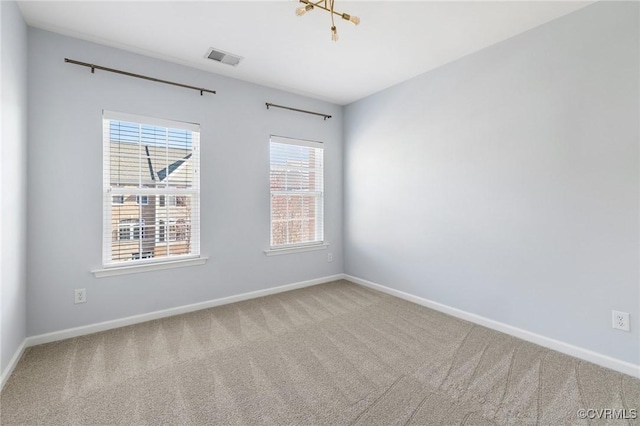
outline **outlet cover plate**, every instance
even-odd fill
[[[86,303],[86,289],[75,289],[74,292],[74,302],[75,304],[82,303]]]
[[[612,328],[626,331],[630,331],[629,324],[629,313],[614,310],[612,313]]]

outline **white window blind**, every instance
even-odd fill
[[[323,243],[324,237],[323,202],[324,197],[323,170],[323,143],[274,136],[270,137],[270,179],[271,201],[271,248],[282,248]]]
[[[199,125],[154,118],[103,111],[103,150],[104,166],[103,189],[103,266],[110,266],[156,262],[171,259],[200,255],[200,234]]]

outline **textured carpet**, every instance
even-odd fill
[[[595,424],[639,424],[634,420],[588,421],[577,418],[578,409],[640,409],[640,381],[635,379],[345,281],[339,281],[39,346],[28,348],[1,394],[1,425],[26,424],[70,425],[115,424],[155,425],[172,424],[392,425]]]

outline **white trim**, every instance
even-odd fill
[[[27,339],[25,339],[19,346],[11,359],[6,367],[2,372],[0,376],[0,391],[2,390],[8,379],[10,377],[22,356],[27,346]]]
[[[130,122],[132,123],[164,127],[175,129],[186,130],[194,132],[200,132],[200,125],[196,123],[191,123],[167,119],[139,115],[127,113],[103,110],[103,119],[110,120]]]
[[[198,257],[196,258],[173,260],[165,260],[135,265],[109,267],[90,271],[94,274],[95,278],[99,278],[131,274],[159,270],[170,269],[182,267],[202,265],[206,263],[209,257]]]
[[[522,329],[475,314],[404,292],[353,276],[345,274],[344,279],[352,282],[417,304],[476,324],[486,327],[565,354],[635,377],[640,379],[640,366],[583,348]]]
[[[191,312],[218,306],[266,296],[292,290],[343,279],[344,274],[339,274],[320,278],[240,294],[178,307],[102,322],[29,337],[26,340],[26,346],[28,347],[85,335],[158,319]]]
[[[278,136],[274,135],[270,135],[270,142],[282,144],[298,145],[313,148],[323,149],[325,145],[321,142],[306,140],[294,138]]]
[[[327,249],[329,245],[327,242],[323,244],[305,245],[299,246],[295,246],[279,248],[275,248],[264,250],[265,256],[272,256],[290,254],[294,253],[303,252],[313,251]]]

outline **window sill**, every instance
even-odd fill
[[[95,278],[99,278],[131,274],[139,273],[158,270],[170,269],[191,266],[204,265],[207,261],[209,257],[199,257],[194,258],[175,260],[171,260],[160,262],[143,264],[128,266],[121,266],[99,269],[91,271],[94,274]]]
[[[313,251],[327,249],[329,245],[327,242],[322,244],[316,244],[312,245],[288,247],[284,248],[270,249],[264,251],[265,255],[270,256],[282,255],[295,253],[302,252]]]

